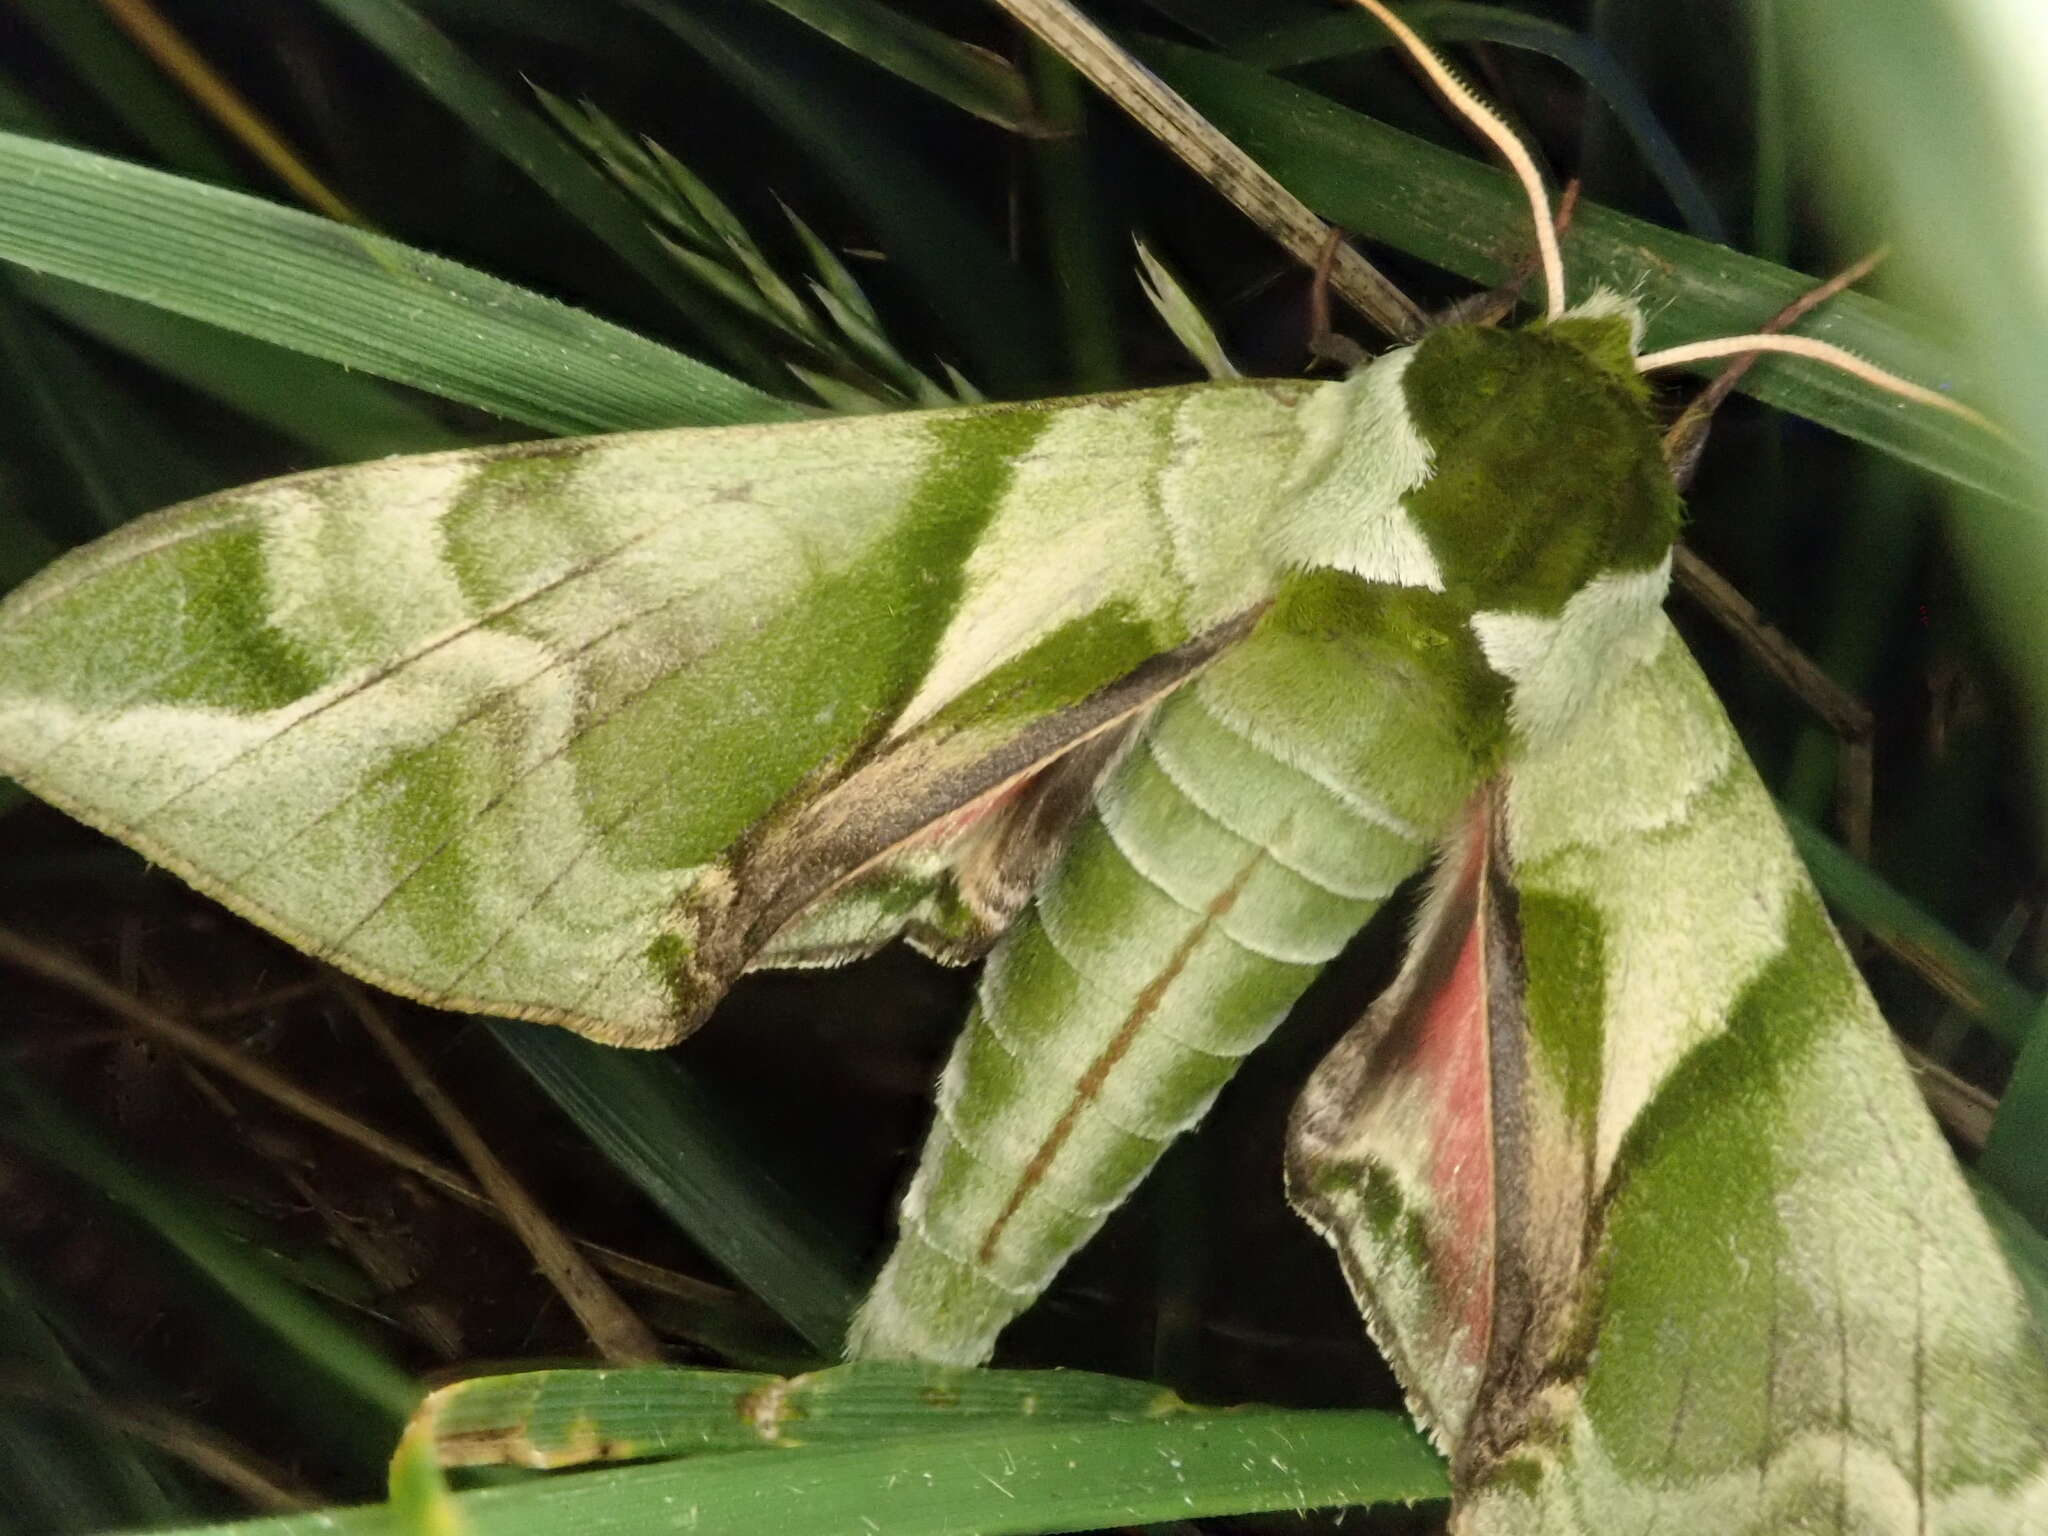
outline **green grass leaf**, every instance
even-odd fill
[[[1013,65],[996,54],[962,43],[873,0],[765,0],[902,79],[974,115],[1018,132],[1041,132],[1027,84]]]
[[[574,433],[795,418],[800,410],[644,337],[451,261],[302,212],[72,148],[13,135],[0,135],[0,259],[462,401],[547,432]]]
[[[2002,1098],[1977,1171],[2041,1232],[2048,1233],[2048,1003],[2037,1009]]]
[[[49,1305],[10,1264],[0,1260],[0,1504],[9,1530],[30,1529],[54,1533],[83,1532],[121,1525],[166,1524],[182,1512],[180,1502],[129,1440],[97,1423],[91,1415],[92,1386],[48,1320]],[[45,1398],[60,1402],[74,1396],[84,1412],[37,1406]],[[25,1400],[16,1395],[15,1372],[38,1391],[38,1397]]]
[[[474,1378],[435,1391],[417,1413],[407,1439],[420,1447],[436,1446],[443,1465],[514,1465],[545,1468],[745,1450],[781,1451],[884,1442],[909,1436],[979,1431],[1008,1425],[1128,1422],[1202,1413],[1153,1383],[1083,1372],[982,1370],[893,1361],[862,1361],[796,1376],[657,1367],[597,1370],[544,1370]]]
[[[849,1252],[769,1170],[763,1147],[721,1112],[717,1103],[674,1058],[613,1050],[552,1027],[492,1020],[488,1025],[503,1046],[595,1142],[612,1163],[715,1260],[815,1346],[823,1357],[836,1357],[859,1290],[861,1255]]]
[[[222,148],[211,125],[206,123],[160,69],[112,20],[104,6],[79,4],[74,0],[20,0],[19,8],[82,82],[95,92],[111,114],[159,159],[182,173],[232,185],[243,180],[238,165]]]
[[[708,9],[671,0],[626,0],[734,84],[833,184],[871,229],[874,242],[930,308],[961,353],[971,376],[1004,394],[1042,393],[1052,373],[1047,337],[1051,332],[1044,297],[950,184],[927,166],[924,146],[874,105],[870,88],[835,76],[785,39],[743,14],[709,16]]]
[[[2011,1048],[2017,1048],[2032,1035],[2040,1001],[1997,966],[1961,940],[1805,819],[1787,812],[1785,823],[1820,892],[1843,916],[1869,930],[1887,948],[1912,952],[1945,980],[1944,990],[1958,1003],[1973,1010],[1984,1028]]]
[[[1439,1499],[1448,1491],[1442,1463],[1398,1414],[1246,1409],[1144,1422],[1075,1425],[1021,1421],[997,1429],[897,1439],[888,1443],[773,1452],[745,1451],[582,1473],[459,1494],[449,1502],[470,1536],[594,1536],[598,1533],[683,1528],[698,1536],[836,1536],[877,1530],[892,1536],[1018,1536],[1248,1513]],[[207,1528],[240,1536],[380,1536],[405,1529],[383,1506]],[[763,1477],[763,1456],[773,1456],[774,1477]]]
[[[272,1372],[270,1384],[277,1392],[296,1394],[309,1424],[321,1423],[329,1446],[367,1448],[393,1437],[420,1397],[420,1388],[370,1344],[315,1301],[252,1258],[197,1201],[153,1179],[27,1081],[19,1078],[0,1087],[0,1134],[17,1149],[66,1172],[111,1201],[176,1253],[232,1310],[240,1326],[252,1335],[236,1344],[236,1356],[249,1364],[266,1356],[288,1360],[288,1369]],[[317,1381],[318,1402],[309,1394]]]
[[[1401,7],[1402,17],[1434,45],[1486,41],[1538,53],[1556,60],[1581,78],[1615,116],[1691,231],[1702,239],[1723,243],[1727,237],[1723,220],[1634,80],[1600,41],[1558,23],[1500,7],[1453,0],[1426,0]],[[1279,70],[1392,45],[1391,35],[1368,13],[1359,10],[1276,28],[1230,50],[1236,58],[1267,69]]]
[[[347,463],[397,453],[424,452],[475,445],[481,435],[458,431],[397,390],[333,363],[186,318],[172,311],[65,280],[22,273],[14,279],[21,293],[54,316],[317,452],[328,462]]]

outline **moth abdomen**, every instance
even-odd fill
[[[990,958],[975,1010],[944,1073],[932,1134],[904,1205],[902,1238],[854,1327],[851,1353],[971,1362],[987,1358],[999,1330],[1029,1303],[1152,1166],[1173,1138],[1199,1120],[1243,1056],[1264,1040],[1323,966],[1420,863],[1480,770],[1468,744],[1446,730],[1435,680],[1414,672],[1397,652],[1368,652],[1288,624],[1283,606],[1253,636],[1163,703],[1107,780],[1063,859]],[[1377,792],[1357,769],[1399,761],[1433,768],[1425,783],[1402,779]],[[1399,702],[1361,710],[1358,700],[1392,693]],[[1406,686],[1363,691],[1400,673]]]

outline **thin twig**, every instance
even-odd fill
[[[192,1058],[179,1053],[174,1057],[189,1083],[227,1121],[237,1139],[254,1156],[269,1164],[274,1172],[321,1221],[331,1240],[377,1289],[381,1308],[400,1317],[417,1337],[445,1361],[452,1362],[464,1354],[460,1326],[446,1305],[429,1297],[409,1293],[418,1276],[417,1270],[383,1233],[349,1220],[290,1160],[280,1139],[253,1134],[237,1105]]]
[[[104,10],[202,108],[267,167],[308,206],[340,222],[366,228],[367,221],[308,168],[276,129],[184,39],[182,35],[146,0],[100,0]]]
[[[1363,362],[1367,355],[1364,348],[1349,337],[1334,331],[1329,297],[1337,258],[1346,247],[1342,232],[1332,228],[1314,267],[1309,292],[1309,332],[1308,351],[1313,358],[1331,362],[1348,370]]]
[[[148,1444],[230,1490],[257,1509],[284,1514],[310,1508],[317,1500],[293,1488],[257,1456],[211,1429],[152,1403],[56,1388],[48,1382],[12,1369],[0,1373],[0,1396],[70,1414]]]
[[[1970,1083],[1902,1040],[1899,1044],[1923,1097],[1939,1121],[1969,1150],[1981,1153],[1987,1141],[1998,1107],[1997,1098]]]
[[[562,1296],[604,1358],[618,1364],[658,1363],[661,1350],[651,1329],[600,1276],[520,1182],[387,1021],[363,988],[339,975],[334,980],[341,997],[456,1148],[480,1186],[507,1215],[512,1229],[532,1254],[538,1268]]]
[[[1305,265],[1314,268],[1329,236],[1329,226],[1258,164],[1209,124],[1188,102],[1130,56],[1067,0],[998,0],[1002,6]],[[1420,308],[1348,245],[1335,259],[1332,288],[1374,325],[1399,341],[1413,340],[1426,328],[1426,318]]]
[[[1686,407],[1665,435],[1665,456],[1679,490],[1685,490],[1694,476],[1715,412],[1763,355],[1759,350],[1737,355]],[[1759,328],[1762,334],[1775,334],[1790,327],[1821,304],[1859,283],[1887,257],[1887,248],[1879,247],[1827,280],[1811,288],[1786,305]]]
[[[1836,822],[1846,848],[1862,863],[1871,860],[1874,811],[1874,716],[1868,706],[1833,680],[1817,663],[1765,621],[1741,593],[1682,545],[1675,551],[1675,572],[1681,586],[1729,631],[1797,698],[1821,718],[1842,743],[1837,766]],[[1737,355],[1691,402],[1663,436],[1664,455],[1678,489],[1686,490],[1696,472],[1715,413],[1763,353],[1753,350]],[[1776,335],[1828,300],[1862,280],[1887,256],[1882,246],[1794,299],[1762,325],[1760,336]]]
[[[0,927],[0,962],[33,974],[73,992],[243,1085],[290,1113],[319,1126],[389,1164],[415,1176],[465,1207],[503,1223],[509,1218],[460,1173],[327,1103],[281,1074],[109,982],[76,958]],[[742,1299],[731,1290],[584,1239],[578,1246],[615,1277],[684,1302],[731,1305]]]

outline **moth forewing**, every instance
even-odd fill
[[[1578,1404],[1567,1425],[1508,1454],[1471,1515],[1472,1530],[1527,1530],[1538,1508],[1656,1509],[1668,1529],[1792,1529],[1822,1513],[1854,1532],[2048,1529],[2048,1354],[2017,1286],[1719,704],[1676,635],[1667,629],[1653,658],[1629,669],[1570,736],[1532,750],[1511,780],[1507,815],[1530,967],[1531,1039],[1571,1086],[1593,1137],[1593,1201],[1575,1358],[1554,1364],[1552,1380],[1574,1380]],[[1629,802],[1604,805],[1590,786],[1627,781]]]
[[[1302,446],[1295,408],[1306,387],[1281,384],[716,430],[658,432],[391,460],[270,482],[161,512],[62,560],[0,605],[0,769],[301,947],[389,989],[440,1005],[563,1023],[614,1044],[659,1045],[679,1037],[783,926],[918,830],[1059,756],[1184,681],[1271,593],[1242,529]],[[1212,451],[1182,464],[1174,445],[1197,434]]]
[[[1852,1532],[2037,1530],[2048,1522],[2048,1359],[2029,1311],[1714,696],[1674,633],[1659,620],[1647,656],[1630,660],[1568,728],[1519,745],[1498,794],[1478,800],[1445,857],[1403,975],[1307,1084],[1290,1133],[1289,1194],[1338,1250],[1347,1278],[1418,1414],[1451,1456],[1461,1532],[1800,1529],[1822,1513]]]

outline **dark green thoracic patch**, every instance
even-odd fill
[[[1647,570],[1667,553],[1679,529],[1679,506],[1629,353],[1627,323],[1617,319],[1582,318],[1517,332],[1472,326],[1447,326],[1423,339],[1404,378],[1405,397],[1418,429],[1434,452],[1434,473],[1406,502],[1441,563],[1449,595],[1466,608],[1553,613],[1591,578],[1605,571]]]

